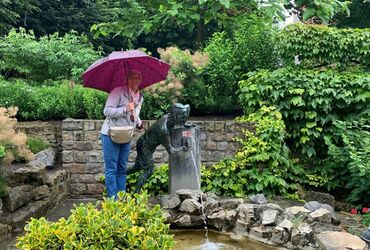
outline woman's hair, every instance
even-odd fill
[[[139,71],[133,70],[129,70],[127,73],[127,79],[128,79],[133,76],[138,76],[140,82],[141,84],[142,80],[141,73]]]

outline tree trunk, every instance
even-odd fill
[[[201,13],[200,16],[200,18],[197,24],[197,30],[196,47],[199,48],[204,44],[205,30],[205,26],[204,13]]]

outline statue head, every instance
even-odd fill
[[[188,104],[184,105],[180,103],[176,103],[170,108],[169,117],[169,123],[170,127],[173,127],[177,125],[182,126],[185,124],[189,116],[190,112],[190,107]]]

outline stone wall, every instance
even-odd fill
[[[13,231],[20,232],[25,224],[31,217],[36,218],[43,216],[63,200],[67,197],[69,188],[69,172],[61,167],[57,168],[48,164],[50,162],[55,162],[55,156],[53,148],[49,148],[36,154],[36,159],[26,164],[13,164],[3,168],[7,187],[5,196],[0,198],[0,239],[4,238],[7,234]]]
[[[100,130],[103,121],[99,120],[83,120],[67,119],[63,121],[62,130],[63,160],[63,167],[69,170],[71,177],[71,188],[70,192],[71,196],[88,194],[97,195],[102,193],[104,186],[98,181],[103,172],[103,167],[102,148],[100,138]],[[213,164],[228,156],[232,157],[239,145],[232,139],[240,134],[242,128],[252,130],[252,125],[245,123],[239,123],[232,121],[191,121],[201,129],[201,152],[202,164],[209,165]],[[168,155],[163,147],[159,147],[154,155],[154,160],[157,164],[168,163]],[[136,156],[136,139],[141,135],[137,133],[132,143],[132,149],[129,158],[131,165]],[[145,121],[146,127],[151,126],[155,121]]]
[[[63,148],[62,147],[62,121],[50,121],[44,122],[36,121],[34,122],[17,122],[16,126],[16,130],[19,131],[26,133],[29,136],[35,137],[39,137],[49,143],[51,147],[55,149],[56,151],[61,153]]]

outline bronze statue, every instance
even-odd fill
[[[163,145],[168,153],[171,154],[183,150],[189,150],[186,146],[179,148],[172,147],[171,142],[171,131],[176,126],[184,126],[182,127],[193,126],[186,123],[190,113],[190,106],[177,103],[171,107],[170,112],[165,115],[154,123],[151,127],[147,129],[137,142],[137,154],[135,164],[131,167],[127,167],[127,174],[131,174],[143,170],[145,171],[140,176],[136,187],[135,192],[139,192],[145,182],[153,173],[155,165],[153,158],[153,154],[159,145]]]

